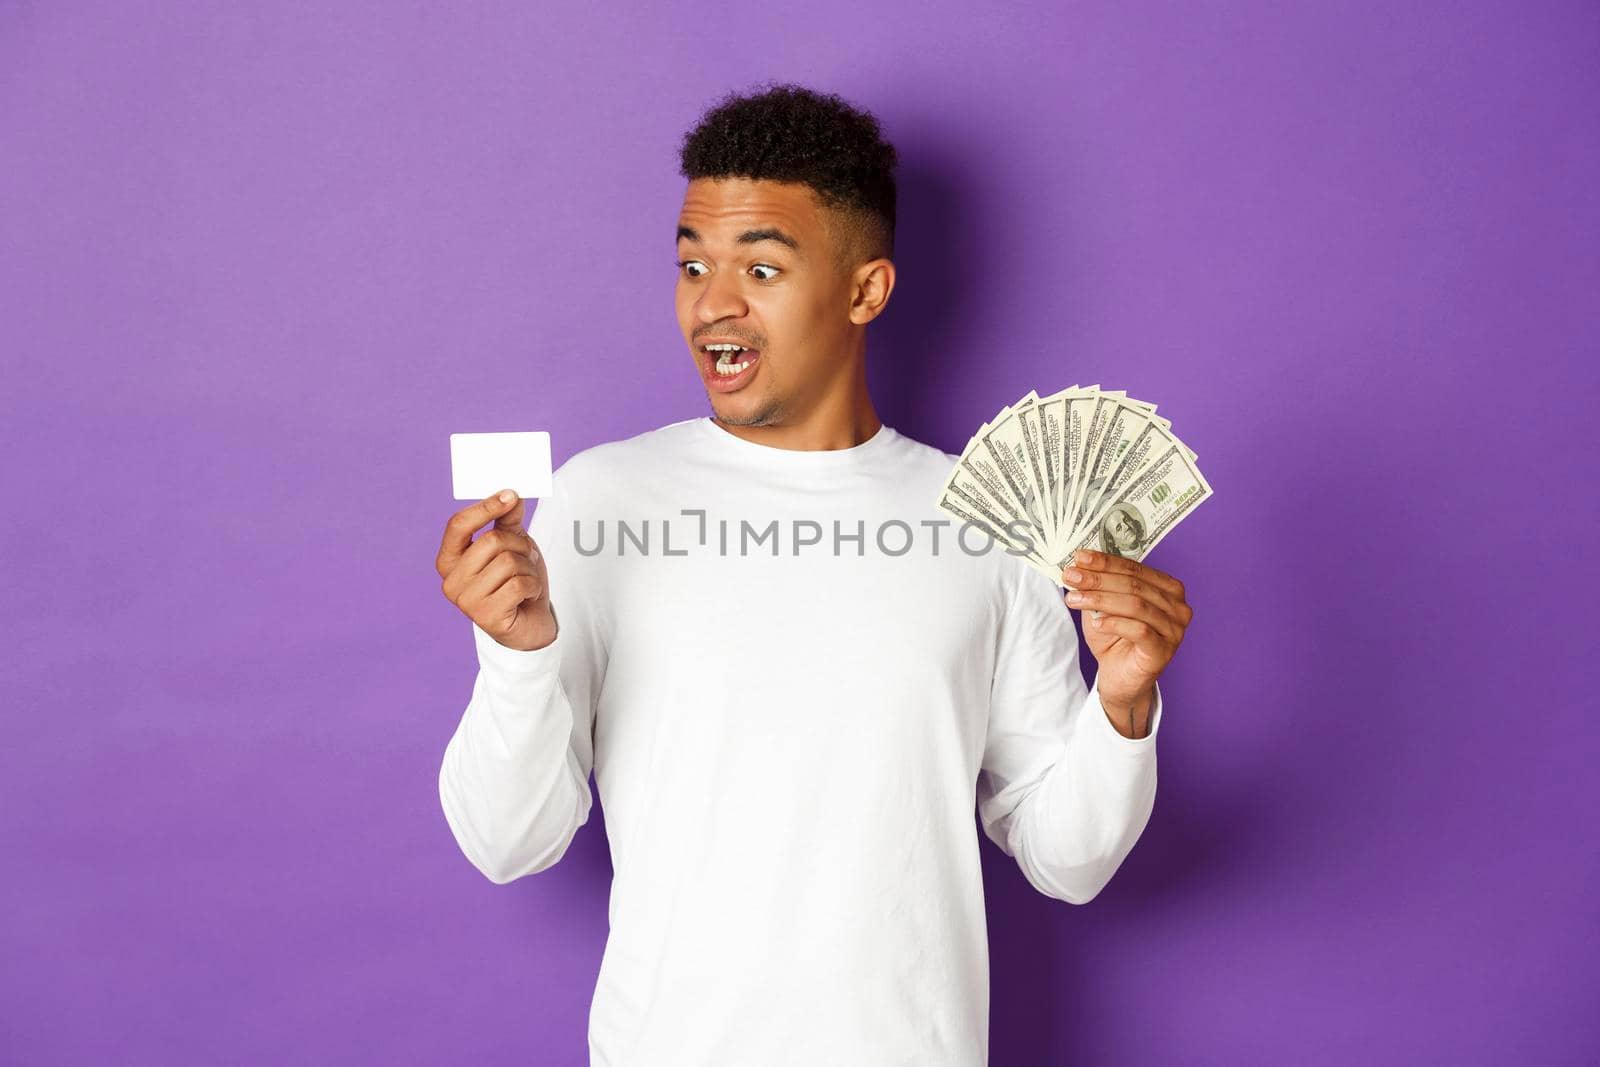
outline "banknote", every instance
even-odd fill
[[[1110,498],[1095,514],[1083,531],[1081,539],[1056,561],[1064,568],[1073,550],[1084,548],[1141,561],[1177,524],[1212,494],[1212,489],[1197,466],[1181,446],[1168,446],[1146,465],[1123,491],[1106,494]]]
[[[935,505],[957,520],[969,523],[1062,587],[1061,572],[1077,549],[1088,548],[1140,561],[1183,519],[1213,494],[1199,467],[1197,454],[1175,436],[1170,419],[1156,414],[1156,405],[1095,384],[1070,386],[1044,396],[1033,390],[1006,407],[971,437],[941,489]]]

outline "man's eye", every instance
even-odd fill
[[[758,275],[758,280],[771,281],[777,275],[783,272],[779,269],[767,264],[754,264],[751,269],[772,272],[769,276],[765,277]],[[681,271],[692,266],[703,268],[704,265],[696,260],[675,260],[675,264]],[[703,269],[699,272],[688,271],[688,276],[692,278],[702,277],[704,273]]]

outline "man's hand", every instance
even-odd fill
[[[1147,737],[1156,680],[1175,653],[1192,618],[1182,582],[1158,570],[1126,558],[1088,550],[1076,551],[1072,565],[1062,570],[1063,581],[1071,588],[1064,595],[1068,606],[1083,609],[1084,637],[1099,666],[1096,685],[1103,705],[1115,728],[1126,737]]]
[[[435,563],[445,596],[484,631],[505,647],[527,651],[541,649],[554,641],[558,626],[548,595],[545,561],[532,537],[523,530],[524,502],[508,489],[511,500],[502,502],[498,495],[463,509],[449,518]],[[472,542],[471,533],[493,519],[495,527]]]

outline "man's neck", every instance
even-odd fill
[[[869,399],[862,405],[853,404],[838,411],[818,410],[798,421],[756,426],[729,424],[713,417],[716,424],[731,433],[753,443],[776,448],[807,451],[838,450],[857,446],[873,437],[882,425]]]
[[[849,361],[840,381],[831,384],[826,394],[807,411],[786,414],[781,422],[762,425],[739,425],[726,423],[713,417],[718,426],[750,442],[775,448],[806,451],[840,450],[857,446],[875,436],[882,424],[875,410],[867,383],[864,351],[857,351]]]

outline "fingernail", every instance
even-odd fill
[[[1066,602],[1070,605],[1076,606],[1082,603],[1084,599],[1084,595],[1080,592],[1076,590],[1070,590],[1066,596]]]
[[[511,490],[507,489],[502,491],[497,495],[501,501],[508,503],[515,499],[515,495]]]
[[[1068,568],[1063,572],[1063,576],[1066,581],[1070,583],[1080,582],[1083,577],[1082,572],[1074,568]]]

